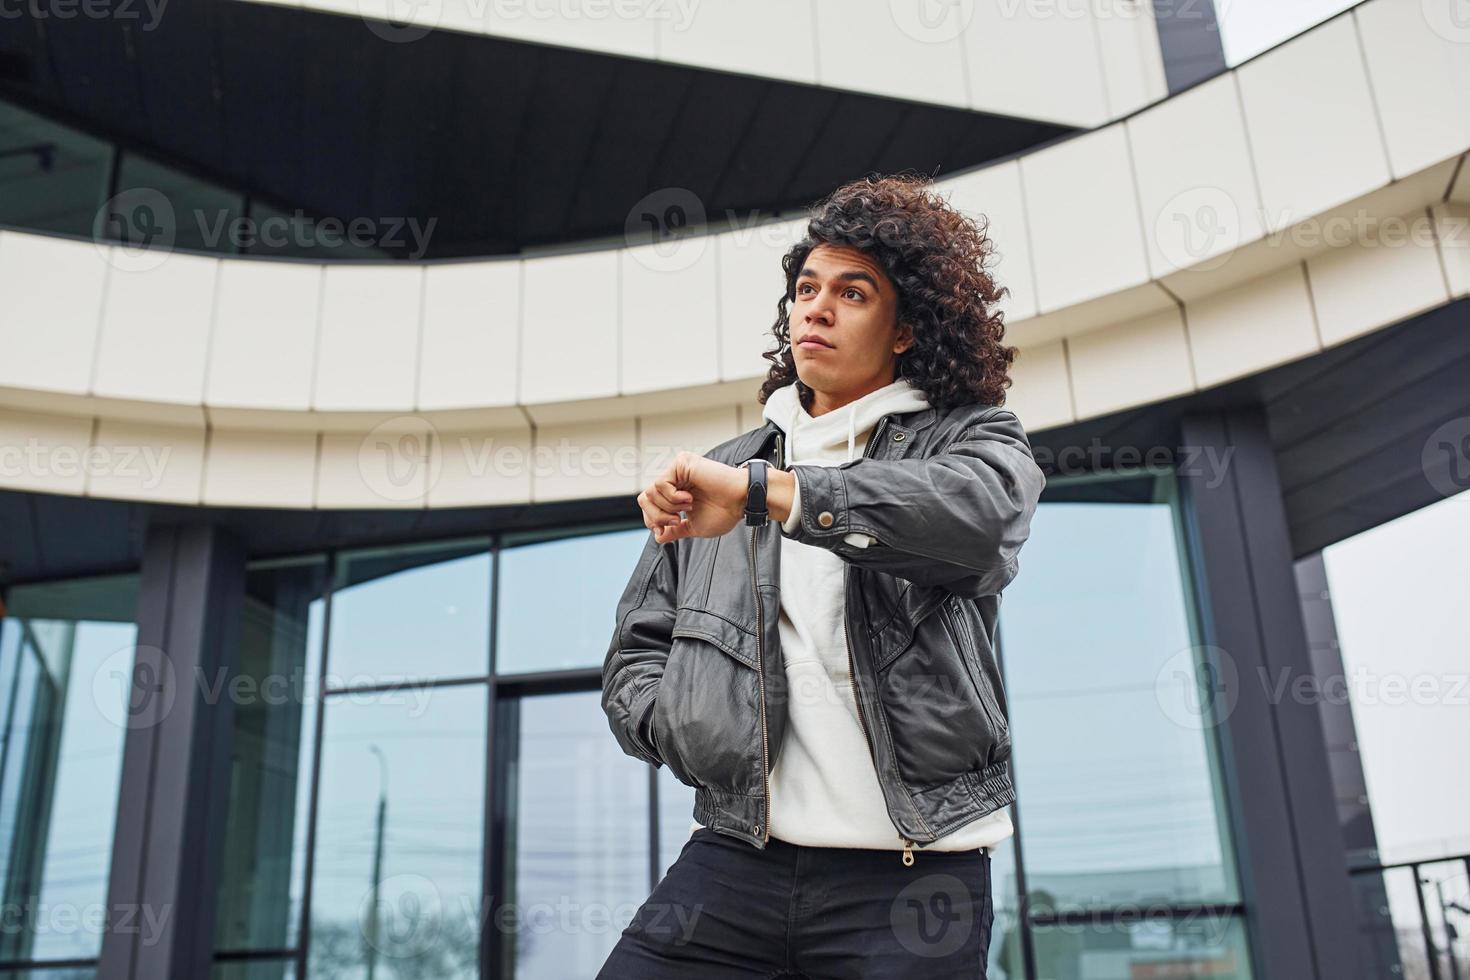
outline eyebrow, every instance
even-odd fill
[[[868,283],[878,292],[882,292],[881,286],[873,276],[863,270],[847,270],[838,274],[836,278],[845,281],[864,281]],[[804,267],[799,274],[797,278],[811,278],[816,279],[820,278],[812,268]]]

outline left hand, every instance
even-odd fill
[[[656,543],[665,544],[689,537],[714,537],[729,533],[743,518],[747,495],[748,475],[743,468],[734,467],[691,452],[681,451],[671,465],[638,496],[638,503],[643,512],[645,525],[654,531]],[[681,509],[687,518],[679,518]]]

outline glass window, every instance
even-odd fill
[[[1015,837],[1004,840],[992,850],[991,865],[992,902],[994,915],[989,952],[987,977],[991,980],[1025,980],[1020,942],[1019,888],[1015,856]],[[1014,825],[1015,813],[1012,808],[1012,820]]]
[[[235,704],[230,793],[215,946],[223,950],[294,948],[299,931],[305,867],[305,849],[319,685],[326,561],[317,559],[256,564],[247,575],[240,641],[240,675],[249,682],[240,685]],[[276,966],[238,962],[229,966],[241,976],[264,977]]]
[[[0,961],[94,958],[100,951],[102,931],[84,925],[106,907],[112,841],[133,682],[137,577],[131,575],[11,588],[7,596],[9,614],[0,626],[0,875],[4,881],[3,909],[34,910],[37,914],[10,914],[0,934]],[[44,910],[74,909],[79,927],[61,928]]]
[[[1251,975],[1248,952],[1239,918],[1188,914],[1175,918],[1146,918],[1134,914],[1115,921],[1080,921],[1033,927],[1033,939],[1037,978],[1047,980],[1138,980],[1142,978],[1209,978],[1213,980],[1247,980]]]
[[[0,101],[0,185],[6,189],[0,196],[0,223],[36,231],[91,236],[98,209],[107,196],[113,152],[113,146],[34,114],[5,101]]]
[[[217,963],[211,971],[212,980],[295,980],[295,960],[262,960],[260,961],[237,961]]]
[[[1465,609],[1466,584],[1470,579],[1470,493],[1461,493],[1324,549],[1323,556],[1344,673],[1333,685],[1324,684],[1318,698],[1349,702],[1380,861],[1392,863],[1470,853],[1470,784],[1446,775],[1463,770],[1465,745],[1470,744],[1470,685],[1467,680]]]
[[[1007,691],[1013,725],[1027,888],[1068,909],[1171,903],[1238,902],[1208,722],[1194,709],[1198,648],[1168,482],[1145,477],[1136,502],[1042,502],[1022,557],[1023,572],[1005,594],[1000,618]],[[1104,492],[1121,499],[1116,481]]]
[[[506,956],[512,963],[503,975],[521,980],[554,980],[595,975],[637,909],[649,895],[649,766],[623,754],[609,734],[596,691],[526,698],[520,702],[519,759],[515,772],[513,823],[510,839],[515,861],[509,900],[516,914],[503,916]]]
[[[241,194],[183,172],[134,153],[123,153],[120,163],[117,187],[118,201],[131,209],[111,217],[113,222],[106,230],[106,235],[137,246],[151,246],[160,240],[165,247],[232,254],[237,251],[232,235],[233,227],[240,217],[244,201]]]
[[[684,846],[690,838],[694,822],[693,813],[695,790],[679,781],[665,765],[657,769],[659,834],[660,851],[658,877],[662,878],[668,868],[679,856]]]
[[[498,606],[497,673],[543,671],[601,666],[614,630],[616,605],[635,567],[649,532],[642,528],[570,537],[506,547],[500,555],[500,589]]]
[[[461,685],[329,695],[324,714],[319,806],[315,842],[308,973],[312,976],[361,977],[374,968],[379,976],[419,976],[450,980],[478,977],[487,731],[487,688],[482,684]]]
[[[339,560],[333,596],[329,639],[328,688],[337,688],[420,678],[486,676],[489,671],[489,614],[491,567],[488,538],[464,542],[362,550],[344,554]]]

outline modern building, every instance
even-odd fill
[[[1015,734],[1018,834],[995,854],[992,978],[1337,980],[1470,977],[1463,694],[1470,459],[1470,21],[1458,0],[1366,0],[1255,56],[1229,64],[1208,0],[955,3],[728,0],[296,0],[94,5],[38,0],[0,13],[0,978],[587,978],[688,837],[692,790],[620,753],[597,702],[614,605],[645,536],[633,496],[679,447],[701,451],[760,423],[755,396],[780,289],[779,255],[802,231],[802,209],[843,181],[873,171],[934,173],[954,204],[988,221],[1016,364],[1010,399],[1050,477],[1018,580],[1005,594],[1000,653]],[[1363,666],[1416,693],[1404,708],[1351,682]]]

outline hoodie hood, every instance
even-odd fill
[[[888,385],[867,394],[843,407],[814,418],[801,406],[795,382],[772,392],[763,406],[763,418],[781,428],[786,438],[786,460],[788,465],[845,448],[848,461],[856,458],[858,434],[866,431],[885,415],[919,410],[930,406],[926,394],[901,377]]]

